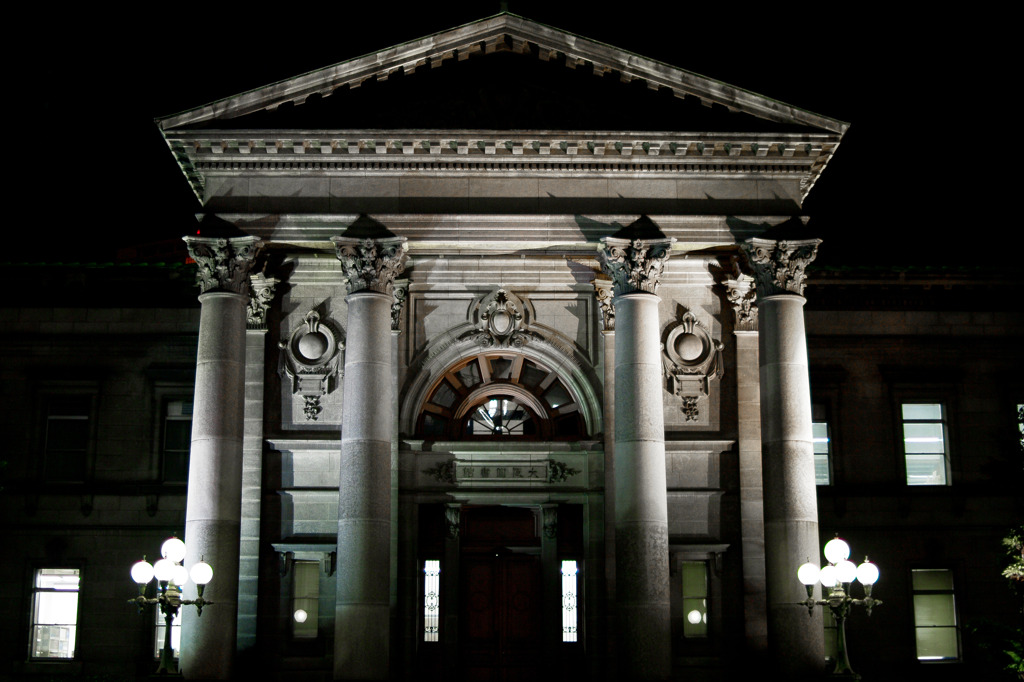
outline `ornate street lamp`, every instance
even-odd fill
[[[152,565],[144,558],[132,566],[131,577],[139,585],[139,595],[128,602],[138,604],[140,614],[144,612],[144,606],[158,603],[165,619],[165,636],[157,674],[177,674],[177,667],[173,654],[172,639],[173,621],[182,605],[195,605],[200,618],[203,607],[214,603],[203,598],[204,589],[212,578],[212,568],[203,560],[194,564],[190,572],[181,563],[186,554],[186,544],[177,538],[171,537],[163,543],[161,549],[162,559]],[[198,597],[194,600],[181,600],[181,589],[190,577],[197,586]],[[155,578],[157,582],[157,597],[146,598],[147,586]]]
[[[798,580],[806,586],[808,598],[803,603],[812,615],[815,606],[828,606],[836,623],[837,635],[837,648],[836,665],[832,673],[834,677],[859,680],[860,676],[853,671],[849,664],[845,632],[845,621],[852,605],[864,606],[869,617],[873,608],[883,603],[872,597],[872,587],[879,577],[878,567],[866,558],[859,567],[849,560],[850,546],[837,535],[822,548],[828,565],[822,568],[812,562],[805,563],[797,571]],[[862,585],[866,596],[862,599],[854,599],[849,592],[853,581],[859,581]],[[820,581],[826,598],[816,601],[813,596],[814,584]]]

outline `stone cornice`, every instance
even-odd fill
[[[625,82],[641,80],[651,89],[667,88],[677,97],[694,97],[708,105],[717,104],[764,119],[786,124],[800,124],[841,134],[849,127],[847,123],[816,114],[679,68],[508,13],[497,15],[369,54],[180,113],[156,120],[162,130],[233,118],[264,109],[273,109],[287,102],[302,104],[313,94],[328,96],[340,87],[356,87],[370,79],[385,80],[392,74],[400,71],[407,75],[422,67],[437,67],[449,59],[464,59],[477,53],[510,52],[535,56],[544,61],[564,56],[567,67],[591,66],[596,77],[612,73]]]
[[[668,176],[757,174],[799,176],[801,196],[806,197],[839,145],[838,134],[792,134],[632,132],[510,133],[503,131],[369,131],[337,130],[227,131],[207,130],[168,132],[167,141],[194,192],[202,200],[207,175],[332,175],[413,172],[417,174],[504,173],[516,175],[568,173],[577,178],[580,173],[620,175],[625,173],[664,174]]]

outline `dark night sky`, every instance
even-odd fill
[[[984,264],[1012,227],[991,200],[1000,195],[998,160],[1014,140],[1002,139],[1009,116],[985,95],[998,55],[986,56],[992,22],[959,18],[960,25],[855,14],[808,12],[806,21],[790,23],[788,13],[774,7],[756,14],[725,8],[709,13],[688,3],[629,2],[616,14],[598,11],[596,4],[532,1],[510,2],[514,13],[693,71],[852,124],[838,152],[804,206],[816,234],[825,240],[819,259],[836,263]],[[186,13],[196,6],[174,6],[161,15],[154,9],[130,17],[42,20],[38,41],[28,41],[15,70],[24,99],[8,98],[8,108],[27,135],[14,146],[29,143],[35,148],[20,201],[53,221],[47,228],[67,239],[50,241],[52,254],[63,260],[112,259],[118,245],[177,237],[187,232],[199,207],[157,131],[152,119],[496,13],[498,2],[449,2],[440,9],[423,6],[404,11],[382,3],[354,12],[346,3],[311,6],[290,2],[282,15],[220,9],[202,16]],[[974,236],[992,235],[980,242],[959,242],[953,236],[966,230]],[[35,240],[34,228],[23,235]]]

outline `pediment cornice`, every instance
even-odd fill
[[[813,113],[728,84],[508,13],[498,15],[336,64],[180,113],[157,119],[158,126],[165,131],[234,118],[265,109],[274,109],[286,103],[301,104],[312,95],[328,96],[341,87],[353,88],[370,79],[384,80],[398,71],[410,74],[421,68],[436,67],[451,59],[465,59],[475,54],[508,51],[535,56],[541,60],[562,59],[568,68],[592,67],[595,76],[614,75],[626,82],[642,80],[652,89],[668,88],[676,97],[695,97],[708,106],[716,104],[774,122],[801,125],[842,135],[848,127],[847,123]]]

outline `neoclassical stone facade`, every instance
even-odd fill
[[[281,355],[273,417],[264,426],[264,459],[279,460],[281,510],[259,506],[260,552],[275,551],[288,566],[317,559],[327,567],[319,585],[319,636],[336,679],[382,679],[414,669],[469,678],[520,674],[561,656],[595,672],[612,665],[630,678],[667,679],[681,659],[707,654],[707,631],[726,633],[751,651],[800,651],[783,662],[798,673],[822,668],[822,630],[777,612],[795,598],[782,567],[817,549],[809,393],[800,302],[809,245],[761,238],[796,212],[842,137],[846,124],[763,99],[505,14],[419,41],[368,61],[364,58],[158,122],[206,210],[265,246],[260,272],[278,281],[273,301],[262,289],[269,340]],[[328,97],[309,105],[308,93],[349,95],[358,83],[399,69],[446,68],[492,55],[511,57],[513,65],[564,59],[671,90],[679,101],[726,105],[755,132],[745,134],[456,130],[369,131],[276,127],[273,122],[282,103],[296,105],[288,124],[336,110]],[[731,330],[759,340],[761,377],[742,388],[759,405],[765,485],[725,484],[731,451],[760,461],[756,440],[737,442],[742,420],[754,415],[735,401]],[[228,675],[228,662],[207,663],[200,653],[259,641],[258,622],[206,633],[189,621],[185,676]],[[748,301],[738,323],[725,313],[751,286],[720,273],[741,254],[757,283],[759,323]],[[424,565],[440,566],[437,622],[423,615]],[[189,522],[194,498],[214,497],[200,461],[192,459]],[[217,539],[233,545],[246,518],[245,507],[216,517],[227,528]],[[229,272],[248,286],[247,270],[224,253],[200,274]],[[236,315],[217,318],[234,329],[236,366],[244,363],[242,301]],[[570,560],[579,568],[577,592],[563,596],[557,577]],[[725,582],[747,583],[742,609],[726,603]],[[542,529],[510,545],[523,513]],[[297,582],[287,571],[279,578],[282,615]],[[556,625],[565,600],[578,600],[574,624]],[[266,581],[243,563],[241,583]],[[200,328],[201,347],[226,330]],[[485,561],[483,547],[505,547]],[[789,550],[759,553],[766,543]],[[700,624],[682,622],[699,611]]]
[[[921,390],[915,362],[954,362],[954,352],[934,342],[941,320],[892,310],[867,319],[852,312],[846,279],[820,277],[826,308],[812,313],[817,283],[804,288],[819,246],[796,217],[848,128],[846,124],[506,13],[159,120],[158,126],[203,208],[198,234],[184,238],[198,288],[198,309],[170,312],[90,312],[104,328],[79,327],[84,340],[60,341],[61,315],[37,324],[30,314],[12,321],[10,387],[40,376],[34,399],[43,427],[23,448],[44,464],[15,460],[17,522],[10,531],[27,576],[45,566],[81,571],[82,603],[97,612],[96,575],[159,535],[184,531],[190,564],[204,558],[216,570],[202,615],[185,611],[180,660],[186,679],[226,679],[258,670],[280,679],[526,679],[552,672],[587,679],[662,679],[728,675],[772,665],[792,680],[821,672],[830,653],[820,612],[809,619],[795,571],[834,532],[850,528],[861,552],[874,526],[893,534],[876,542],[891,569],[956,568],[956,552],[939,553],[927,519],[976,530],[971,502],[899,488],[909,464],[882,464],[879,443],[857,414],[885,424],[878,401],[956,405],[958,371]],[[413,86],[445,91],[492,67],[501,77],[480,86],[541,92],[596,84],[644,107],[665,107],[678,129],[633,128],[486,128],[486,116],[456,110],[457,127],[423,128],[416,101],[409,101],[406,127],[384,130],[347,128],[346,112],[392,101]],[[1012,395],[1013,353],[984,329],[1024,330],[1019,318],[977,318],[963,330],[981,347],[963,396]],[[152,622],[81,618],[78,656],[110,632],[108,649],[141,675],[149,662]],[[90,464],[81,480],[54,480],[48,429],[69,420],[93,424],[102,423],[82,451]],[[73,362],[76,343],[116,381],[83,371],[40,369],[23,339],[48,334],[57,368]],[[893,614],[879,658],[902,672],[899,627],[915,629]],[[167,434],[190,415],[191,437],[175,479]],[[948,456],[948,478],[980,485],[982,465]],[[133,444],[107,446],[113,413]],[[70,515],[44,522],[38,511],[51,498]],[[44,674],[33,656],[3,674]],[[86,529],[93,541],[60,540],[65,526]],[[837,448],[821,468],[822,427]],[[140,428],[158,443],[139,456]],[[913,586],[896,574],[893,589],[912,596]],[[152,424],[141,417],[133,402],[157,412]],[[932,292],[932,281],[898,284]],[[89,675],[115,669],[89,662]],[[24,581],[4,564],[8,583]]]

